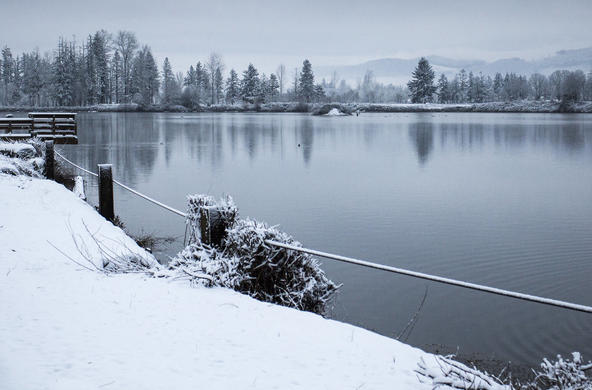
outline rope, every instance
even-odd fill
[[[131,192],[150,202],[151,202],[165,209],[185,218],[187,217],[187,214],[180,211],[154,199],[137,191],[118,181],[113,178],[113,182],[126,190]],[[56,151],[53,152],[65,161],[75,167],[93,176],[98,177],[98,174],[87,170],[74,163]]]
[[[169,206],[165,205],[165,204],[145,195],[131,188],[116,180],[113,180],[114,183],[127,190],[154,204],[155,204],[173,213],[185,218],[187,217],[187,214],[182,212],[181,211]]]
[[[583,305],[521,293],[481,285],[457,280],[403,269],[379,264],[371,262],[314,250],[286,244],[270,240],[265,240],[265,244],[306,253],[339,261],[390,272],[428,280],[475,290],[483,291],[495,294],[559,307],[587,313],[592,313],[592,307]]]
[[[371,262],[315,250],[295,246],[271,240],[265,240],[264,242],[269,245],[310,254],[315,256],[327,258],[339,261],[385,271],[456,286],[464,288],[487,292],[494,294],[563,308],[588,313],[592,313],[592,307],[578,304],[511,291],[477,284],[408,270],[384,265]],[[187,214],[143,194],[114,179],[113,182],[128,191],[146,200],[182,217],[187,218]],[[58,156],[71,165],[93,176],[98,177],[96,173],[87,170],[69,160],[58,152],[54,151]]]
[[[54,150],[54,153],[68,163],[82,171],[83,171],[93,176],[98,177],[98,174],[95,173],[85,169],[86,168],[81,167],[78,165],[74,163],[62,155],[56,150]]]

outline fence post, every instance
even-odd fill
[[[227,227],[220,211],[217,206],[208,206],[200,208],[200,234],[202,243],[212,246],[220,246],[225,236]]]
[[[199,214],[200,221],[199,219],[200,230],[201,242],[207,245],[211,245],[211,239],[210,220],[209,209],[203,207],[199,209]]]
[[[105,218],[110,221],[114,221],[114,211],[113,192],[112,169],[112,164],[98,164],[99,176],[99,213]]]
[[[45,143],[45,175],[47,179],[54,180],[54,168],[55,163],[54,146],[54,140],[46,140]]]

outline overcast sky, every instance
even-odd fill
[[[228,66],[243,70],[250,61],[265,72],[272,72],[281,61],[290,68],[309,58],[314,65],[352,64],[383,57],[407,58],[434,54],[456,58],[489,60],[516,56],[524,58],[543,57],[561,49],[592,47],[592,0],[555,0],[435,1],[355,0],[351,1],[265,0],[257,1],[229,0],[143,0],[137,1],[115,0],[0,0],[0,46],[8,45],[16,54],[38,48],[43,52],[55,48],[59,36],[81,39],[101,28],[113,33],[121,29],[134,31],[142,44],[149,44],[159,63],[168,55],[175,71],[185,71],[189,65],[206,58],[212,50],[219,52]]]

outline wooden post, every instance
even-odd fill
[[[45,175],[47,179],[54,180],[55,157],[54,152],[54,140],[46,140],[45,143]]]
[[[113,184],[112,177],[112,164],[98,164],[99,174],[99,213],[105,218],[110,221],[114,220]]]
[[[199,209],[200,215],[200,230],[201,242],[207,245],[211,245],[211,241],[210,218],[209,209],[203,207]]]
[[[209,207],[202,207],[200,210],[200,230],[202,243],[212,246],[220,246],[226,233],[226,228],[225,223],[219,210],[214,205]]]

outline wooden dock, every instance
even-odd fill
[[[28,114],[28,117],[14,118],[0,118],[0,140],[22,140],[36,137],[42,140],[52,140],[57,144],[78,144],[77,132],[76,113],[69,113],[33,112]]]

